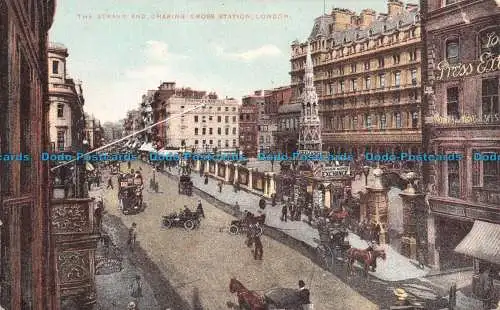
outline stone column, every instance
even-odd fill
[[[383,171],[377,167],[373,172],[374,178],[372,184],[367,187],[368,193],[368,203],[367,205],[369,214],[370,224],[380,225],[381,228],[379,242],[381,244],[385,244],[387,239],[386,237],[387,231],[386,232],[388,221],[388,189],[384,187],[382,183],[382,179]]]
[[[431,212],[427,218],[427,233],[428,237],[427,262],[433,269],[440,270],[440,261],[439,252],[436,247],[437,235],[436,228],[435,217]]]
[[[230,165],[229,163],[225,163],[225,174],[224,179],[225,183],[229,183],[230,173]]]
[[[402,254],[412,259],[417,259],[417,241],[421,242],[418,237],[417,230],[417,212],[418,204],[422,202],[424,195],[416,193],[416,191],[411,183],[412,179],[409,185],[403,192],[399,194],[401,196],[403,203],[403,236],[401,241],[402,243]]]
[[[276,186],[275,173],[270,173],[269,184],[269,193],[270,197],[271,197],[276,194]]]
[[[238,182],[239,176],[238,172],[239,174],[239,166],[240,165],[236,164],[234,166],[234,173],[233,184],[239,183]]]
[[[264,174],[263,183],[263,187],[264,197],[268,198],[270,197],[268,187],[268,182],[269,178],[267,173]]]
[[[331,207],[331,199],[330,184],[325,186],[324,197],[324,202],[323,204],[325,209],[330,209]]]
[[[253,176],[252,172],[253,168],[247,168],[248,170],[248,189],[253,189]]]
[[[205,161],[204,169],[204,173],[209,174],[209,171],[210,161],[206,160],[208,161]]]
[[[218,178],[218,167],[219,169],[218,164],[218,163],[219,162],[215,161],[215,170],[214,174],[215,178]]]
[[[195,169],[195,171],[199,172],[201,168],[201,162],[200,160],[196,160]]]

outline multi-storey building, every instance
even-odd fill
[[[200,152],[210,151],[235,152],[239,147],[239,102],[233,99],[211,99],[207,96],[200,99],[188,98],[181,95],[174,95],[168,99],[165,106],[167,115],[177,115],[188,110],[192,109],[205,103],[206,105],[202,107],[186,113],[179,117],[171,119],[166,125],[166,135],[167,147],[179,148],[183,145],[195,149]]]
[[[239,124],[239,142],[240,148],[244,155],[249,158],[256,158],[258,151],[258,124],[259,106],[251,96],[247,96],[242,98],[242,106],[240,107]]]
[[[53,151],[81,151],[85,125],[83,110],[84,101],[81,83],[75,83],[75,81],[67,76],[67,69],[66,60],[68,56],[68,50],[64,45],[56,43],[50,43],[48,51],[49,87],[49,100],[50,104],[49,115],[50,137]]]
[[[266,96],[265,100],[264,111],[264,115],[269,118],[269,124],[268,131],[270,135],[270,143],[268,151],[273,152],[278,152],[282,151],[279,145],[278,136],[278,124],[279,108],[290,103],[292,93],[292,89],[288,86],[283,86],[270,90],[269,96]]]
[[[89,149],[94,149],[99,147],[103,145],[104,139],[104,134],[101,125],[100,121],[96,119],[93,115],[91,116],[85,113],[85,124],[84,137],[88,143]]]
[[[420,57],[421,53],[420,20],[418,6],[410,4],[404,5],[401,1],[388,0],[388,14],[376,14],[372,9],[365,9],[358,15],[347,9],[334,9],[330,14],[317,17],[308,40],[312,50],[315,87],[318,93],[324,150],[350,152],[360,154],[366,151],[387,151],[391,152],[406,151],[418,152],[421,144],[420,89]],[[303,90],[307,42],[300,44],[295,40],[292,44],[291,73],[291,83],[296,101]]]
[[[0,47],[0,137],[1,154],[25,154],[32,158],[25,160],[2,160],[0,167],[1,172],[0,189],[1,210],[0,215],[0,306],[5,309],[34,309],[38,310],[57,309],[56,294],[56,274],[54,248],[51,232],[49,205],[49,171],[48,162],[41,161],[41,153],[50,150],[48,119],[48,88],[47,33],[52,24],[55,8],[55,1],[36,1],[0,0]]]
[[[149,127],[153,124],[153,114],[152,103],[154,98],[155,90],[148,90],[147,93],[142,96],[142,101],[139,108],[142,118],[144,124],[144,128]],[[144,132],[141,136],[141,141],[150,143],[152,140],[152,127]]]
[[[427,163],[424,169],[428,193],[428,202],[431,212],[428,223],[429,259],[436,268],[450,268],[473,265],[477,274],[492,267],[497,281],[500,264],[498,253],[500,229],[500,162],[492,156],[500,153],[499,57],[500,53],[500,7],[492,0],[434,1],[428,0],[421,3],[425,18],[424,40],[426,45],[424,66],[425,106],[425,142],[428,153],[461,154],[461,159]]]

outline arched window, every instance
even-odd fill
[[[445,48],[446,55],[446,59],[448,63],[453,64],[458,63],[459,59],[459,42],[458,38],[454,38],[446,41],[446,50]]]

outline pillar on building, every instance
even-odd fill
[[[373,172],[373,182],[367,187],[368,193],[368,208],[369,220],[371,224],[375,225],[379,225],[381,229],[380,232],[379,240],[378,240],[380,244],[386,244],[387,240],[388,210],[388,189],[382,185],[382,178],[383,172],[380,168],[376,168]]]
[[[214,174],[215,178],[218,178],[219,164],[216,160],[215,163],[215,169]]]
[[[225,172],[224,179],[225,183],[229,183],[230,177],[230,163],[224,163],[225,167]]]
[[[431,213],[427,218],[427,232],[428,240],[427,238],[428,243],[427,254],[427,264],[433,269],[440,270],[440,261],[439,252],[436,246],[437,238],[436,226],[436,222],[435,215]]]
[[[234,164],[234,171],[233,184],[239,183],[239,164]]]
[[[276,184],[275,173],[271,172],[273,173],[270,173],[269,184],[269,193],[270,197],[273,197],[271,196],[276,195]]]
[[[263,192],[264,192],[263,196],[267,198],[270,198],[268,187],[269,182],[269,178],[267,173],[265,173],[263,177]]]
[[[195,171],[199,172],[201,169],[201,162],[200,160],[196,160],[195,169]]]
[[[330,209],[331,207],[331,183],[324,185],[324,202],[323,204],[325,209]]]
[[[248,170],[248,189],[253,189],[253,168],[247,168]]]
[[[413,185],[413,180],[410,178],[408,186],[403,192],[399,194],[401,196],[403,204],[403,236],[401,241],[402,243],[402,254],[412,259],[417,259],[417,246],[421,246],[416,243],[423,241],[420,239],[421,235],[417,230],[418,223],[417,222],[419,214],[418,214],[417,210],[422,202],[424,195],[417,193]]]
[[[208,161],[205,161],[204,169],[204,173],[207,174],[209,174],[209,171],[210,161],[206,160]]]

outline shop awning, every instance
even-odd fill
[[[179,153],[179,150],[169,150],[161,149],[162,150],[158,151],[158,154],[162,156],[171,156],[175,155]]]
[[[155,152],[157,151],[153,148],[152,143],[145,143],[140,147],[139,151],[151,152]]]
[[[89,162],[85,162],[85,166],[87,171],[91,171],[90,172],[95,170],[95,169],[91,163]]]
[[[459,244],[455,249],[456,252],[469,256],[490,262],[491,263],[500,265],[500,225],[481,221],[475,221],[471,230],[468,234]]]

